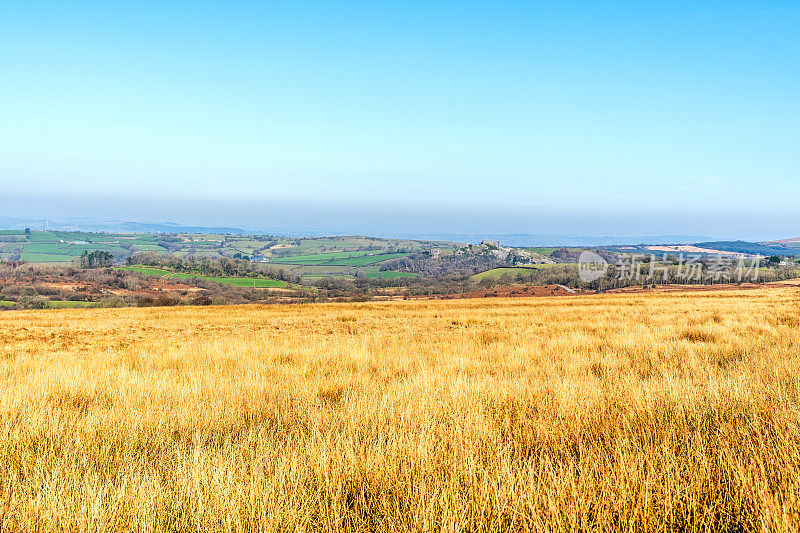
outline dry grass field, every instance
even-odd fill
[[[800,288],[526,299],[488,299],[293,306],[73,310],[0,313],[0,514],[1,530],[182,531],[684,531],[798,531],[800,522]]]

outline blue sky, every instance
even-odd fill
[[[43,208],[70,215],[70,198],[98,196],[121,217],[171,220],[170,212],[141,209],[150,197],[185,205],[220,200],[225,210],[208,215],[209,223],[275,226],[269,207],[277,203],[327,205],[334,228],[337,207],[380,206],[362,220],[363,233],[380,230],[381,212],[428,212],[427,229],[536,232],[645,234],[655,232],[757,238],[800,235],[800,38],[800,4],[775,2],[403,2],[176,2],[164,3],[11,2],[0,5],[0,182],[7,194],[22,199],[6,209],[17,215],[44,215]],[[481,213],[483,228],[462,228],[471,213]],[[625,212],[636,222],[625,231]]]

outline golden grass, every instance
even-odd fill
[[[787,289],[535,299],[498,299],[293,306],[74,310],[0,313],[0,517],[2,529],[192,531],[314,530],[319,531],[536,531],[795,530],[800,529],[800,290]]]

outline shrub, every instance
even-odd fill
[[[212,300],[208,296],[202,295],[191,300],[191,304],[194,305],[198,305],[205,306],[210,305],[212,304]]]

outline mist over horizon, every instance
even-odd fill
[[[763,241],[797,237],[790,220],[800,221],[800,215],[783,211],[770,215],[709,209],[700,212],[678,208],[668,212],[651,210],[645,206],[624,210],[538,207],[529,209],[519,205],[483,206],[465,203],[360,202],[269,199],[247,201],[204,199],[198,198],[190,200],[164,197],[125,197],[105,195],[8,195],[9,202],[3,213],[6,218],[61,221],[167,223],[196,227],[230,227],[252,232],[296,236],[349,235],[357,234],[383,237],[444,239],[445,235],[477,238],[498,235],[610,238],[615,241],[660,236],[673,238]]]

